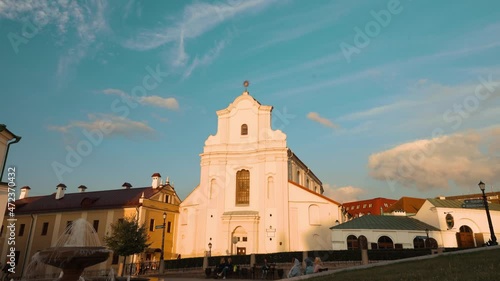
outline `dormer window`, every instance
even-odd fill
[[[248,135],[248,128],[247,124],[243,124],[242,126],[241,124],[241,135]]]

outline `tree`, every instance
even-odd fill
[[[153,243],[147,243],[148,239],[145,226],[144,225],[140,226],[136,220],[132,218],[124,218],[126,219],[120,220],[116,223],[111,224],[111,235],[106,234],[104,240],[107,246],[120,256],[124,256],[124,267],[125,265],[127,256],[143,252],[143,251]],[[132,265],[130,268],[130,275],[132,270]]]

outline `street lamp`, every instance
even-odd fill
[[[211,252],[212,244],[210,241],[208,245],[209,251],[209,255],[207,256],[211,257]]]
[[[160,262],[160,274],[163,274],[164,268],[164,247],[165,233],[166,219],[167,215],[165,211],[163,214],[162,237],[161,249]]]
[[[485,192],[485,182],[484,184],[481,180],[480,183],[478,185],[481,190],[483,195],[483,199],[486,212],[489,226],[491,238],[489,239],[491,240],[490,245],[498,245],[496,237],[494,231],[493,226],[490,215],[488,203],[487,198]]]
[[[429,229],[426,228],[425,230],[426,234],[425,248],[426,248],[430,247],[429,234]]]

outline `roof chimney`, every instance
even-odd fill
[[[122,187],[125,189],[130,189],[132,186],[130,183],[126,182],[124,183],[123,183]]]
[[[80,185],[78,188],[79,192],[82,193],[86,191],[87,187],[84,185]]]
[[[29,186],[25,186],[20,189],[21,190],[20,192],[19,199],[23,199],[28,197],[29,191],[31,188]]]
[[[158,173],[154,173],[152,176],[152,188],[155,189],[159,187],[160,187],[161,183],[161,175]]]
[[[59,183],[61,184],[57,185],[57,189],[55,199],[58,200],[64,197],[64,192],[66,189],[66,185],[62,184],[64,183]]]

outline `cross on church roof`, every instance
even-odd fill
[[[247,80],[246,79],[243,83],[243,84],[245,88],[245,92],[248,92],[247,88],[249,85],[249,81]]]

